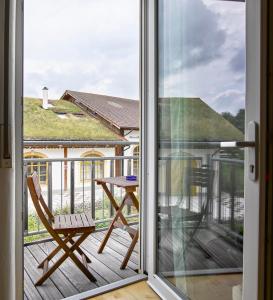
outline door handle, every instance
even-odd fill
[[[220,142],[220,148],[248,148],[247,151],[247,156],[248,176],[250,180],[255,181],[257,180],[258,174],[258,164],[257,160],[258,156],[256,153],[257,153],[258,135],[258,125],[255,121],[251,121],[248,123],[247,130],[247,141],[238,141]]]

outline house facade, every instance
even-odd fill
[[[139,150],[138,141],[139,143],[138,110],[138,101],[84,93],[73,92],[77,97],[77,101],[73,98],[67,98],[67,92],[58,100],[54,100],[48,101],[47,89],[43,89],[43,99],[24,98],[24,158],[29,159],[58,159],[95,158],[99,158],[121,156],[138,156]],[[53,188],[57,189],[62,184],[69,189],[70,182],[68,165],[65,161],[62,165],[56,163],[52,164],[52,175],[54,173]],[[83,181],[90,182],[90,162],[75,162],[75,186],[81,186]],[[36,163],[34,161],[28,168],[30,172],[37,170],[40,177],[40,182],[46,184],[48,179],[48,162],[42,162]],[[110,165],[109,161],[97,161],[95,169],[96,177],[101,177],[110,174]],[[83,101],[79,94],[92,95],[91,103],[101,103],[99,114],[97,108]],[[128,166],[123,166],[126,172],[128,168],[131,168],[130,173],[137,172],[136,167],[137,163],[133,162]],[[122,173],[119,169],[119,163],[116,163],[115,171],[117,175]],[[117,117],[116,107],[119,113]],[[134,102],[132,106],[129,102]]]

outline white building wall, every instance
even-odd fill
[[[67,148],[67,158],[80,158],[89,152],[94,152],[102,155],[102,157],[115,157],[115,148]],[[64,188],[64,162],[52,162],[52,190],[60,189],[62,185]],[[36,148],[34,149],[24,149],[24,154],[29,153],[37,154],[41,154],[46,157],[44,158],[60,159],[64,158],[64,148]],[[74,162],[75,172],[75,188],[82,186],[82,183],[80,173],[80,162]],[[70,179],[71,181],[70,174],[71,174],[70,169],[70,161],[67,164],[67,188],[70,189]],[[104,173],[109,174],[110,172],[109,163],[105,163],[105,168]]]
[[[98,154],[104,157],[115,157],[115,147],[107,148],[104,147],[100,148],[67,148],[67,158],[80,158],[85,156],[89,152],[93,152]],[[59,190],[64,187],[65,181],[65,171],[64,173],[65,166],[65,162],[52,162],[52,190]],[[24,149],[24,153],[40,154],[47,158],[57,159],[64,158],[64,149],[60,147],[61,148],[37,148],[29,149],[31,148]],[[83,182],[81,179],[81,163],[76,161],[74,164],[75,175],[74,179],[75,185],[75,189],[83,186]],[[139,142],[140,134],[139,130],[128,131],[129,130],[124,132],[124,136],[128,141],[135,142]],[[134,164],[132,160],[131,161],[125,160],[124,163],[124,175],[133,174],[134,170]],[[133,145],[129,146],[124,146],[124,156],[133,156],[137,145]],[[71,165],[69,161],[66,166],[67,170],[67,179],[66,181],[67,189],[70,189],[71,173]],[[110,176],[110,162],[106,161],[104,164],[104,177]],[[90,183],[86,179],[85,185],[90,187]]]
[[[138,142],[139,144],[140,136],[140,132],[139,130],[135,130],[131,131],[128,130],[124,132],[124,135],[127,140],[131,142]],[[125,147],[124,156],[135,156],[136,152],[140,152],[139,151],[139,145],[132,145],[128,147]],[[125,165],[125,174],[133,174],[134,172],[133,160],[130,163],[126,162]],[[136,149],[138,148],[138,150],[137,151],[133,151],[136,150]],[[130,171],[129,169],[130,167]]]

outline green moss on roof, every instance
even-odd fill
[[[181,141],[220,141],[243,140],[243,133],[199,98],[161,98],[159,104],[160,115],[159,124],[160,126],[159,130],[161,139]]]
[[[46,110],[42,108],[42,100],[33,98],[24,98],[24,139],[27,140],[121,140],[121,137],[117,135],[98,121],[98,120],[85,114],[81,109],[72,103],[64,100],[60,100],[49,102],[54,106]],[[67,115],[65,119],[61,119],[58,115],[58,113]]]

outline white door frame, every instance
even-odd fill
[[[11,0],[11,15],[12,37],[11,50],[12,54],[11,71],[12,77],[11,79],[13,92],[11,98],[13,116],[12,123],[14,127],[12,139],[13,147],[13,171],[14,178],[11,186],[12,192],[13,209],[12,224],[14,224],[12,235],[12,251],[11,258],[13,263],[12,268],[11,285],[8,291],[11,295],[9,299],[5,296],[1,297],[2,294],[0,289],[0,299],[14,300],[17,299],[23,299],[24,291],[24,284],[23,277],[24,269],[23,214],[23,167],[22,165],[23,141],[23,61],[24,11],[24,0]],[[141,234],[140,257],[140,272],[134,276],[82,293],[70,297],[68,298],[73,300],[93,297],[146,279],[147,275],[144,274],[145,269],[145,255],[144,250],[145,246],[145,242]],[[144,209],[141,209],[140,218],[141,222],[140,227],[141,233],[145,236],[145,225],[146,217]],[[146,113],[141,104],[141,127],[146,123],[145,118]],[[145,196],[145,186],[142,179],[140,186],[142,200]],[[142,77],[143,68],[142,63],[140,65],[141,88],[144,83]],[[142,18],[143,11],[142,0],[138,0],[140,4],[140,18]],[[141,157],[144,156],[141,160],[141,164],[145,164],[145,160],[143,150],[141,150]],[[144,143],[145,137],[141,131],[140,144]],[[140,21],[140,39],[142,42],[142,28],[143,25]],[[140,53],[141,63],[143,47],[140,47]],[[4,277],[7,273],[2,272]],[[145,169],[142,166],[141,170]]]
[[[146,3],[147,15],[147,35],[146,56],[147,68],[146,73],[148,85],[145,104],[145,108],[147,112],[146,137],[148,142],[145,150],[147,157],[147,168],[145,176],[143,177],[147,185],[147,198],[148,202],[146,208],[149,222],[148,224],[146,238],[147,260],[148,282],[155,291],[164,299],[182,299],[173,290],[172,288],[156,275],[156,183],[157,173],[156,168],[157,150],[156,131],[157,109],[156,103],[157,95],[157,11],[157,0],[150,0]],[[262,55],[261,50],[262,46],[261,33],[261,12],[263,0],[247,0],[246,9],[247,18],[246,31],[247,65],[247,74],[246,83],[247,87],[246,98],[246,105],[247,113],[246,124],[252,120],[259,124],[260,132],[260,142],[258,146],[259,163],[261,172],[264,160],[265,146],[264,135],[262,131],[265,127],[265,120],[259,116],[264,114],[261,95],[264,87],[261,83],[262,77],[261,65]],[[262,229],[259,217],[260,205],[262,206],[262,187],[260,183],[261,177],[259,173],[259,180],[255,182],[248,180],[248,174],[245,174],[245,195],[246,199],[245,218],[244,251],[243,300],[254,300],[258,299],[260,274],[261,266],[259,259],[263,253],[259,249],[259,240]],[[248,172],[246,156],[246,163],[245,172]]]
[[[156,14],[157,4],[156,0],[143,1],[143,6],[146,11],[145,15],[145,26],[143,26],[146,34],[143,38],[145,39],[143,43],[144,47],[143,54],[146,68],[143,77],[146,83],[144,87],[146,92],[143,96],[144,109],[146,112],[147,118],[146,126],[143,127],[145,131],[145,149],[146,165],[145,172],[142,178],[146,185],[145,207],[143,208],[146,212],[147,218],[145,239],[146,261],[146,267],[148,274],[148,283],[161,298],[170,300],[175,299],[180,299],[165,282],[162,281],[156,274],[156,253],[155,249],[156,241],[156,183],[157,174],[156,169],[157,148],[156,147],[157,143],[156,138],[157,110],[156,104],[157,102],[157,18]]]
[[[11,152],[11,167],[1,169],[1,174],[0,179],[2,188],[1,189],[1,213],[5,214],[8,219],[6,224],[6,218],[1,217],[2,245],[5,244],[8,248],[8,253],[4,254],[1,246],[0,255],[7,262],[7,266],[1,265],[1,279],[0,298],[9,300],[18,299],[23,299],[23,251],[22,200],[23,196],[22,189],[22,131],[22,122],[23,70],[23,54],[22,33],[23,27],[22,0],[11,0],[6,2],[9,6],[9,20],[8,24],[9,34],[9,42],[7,46],[9,54],[8,64],[9,74],[4,74],[2,79],[8,80],[9,89],[8,100],[8,109],[10,113],[10,124],[9,122],[10,132],[9,141]],[[1,1],[1,6],[5,2]],[[4,40],[0,41],[4,44]],[[0,101],[3,101],[2,96]]]

